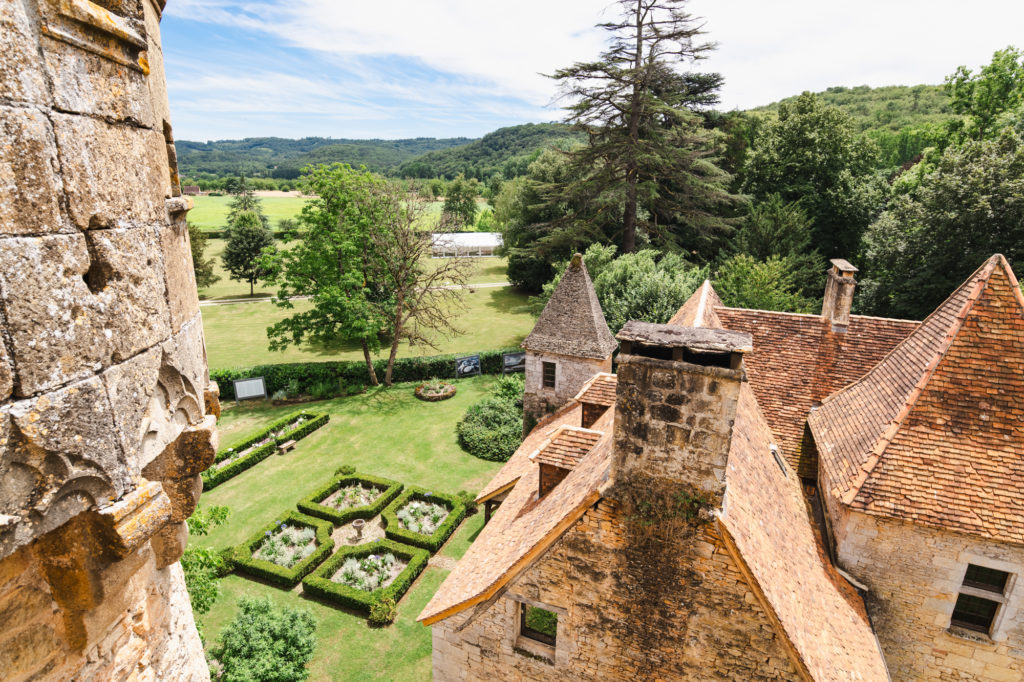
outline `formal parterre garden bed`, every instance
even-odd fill
[[[468,406],[487,395],[496,378],[487,376],[455,381],[459,391],[452,399],[432,404],[417,399],[413,392],[422,380],[396,385],[392,390],[374,389],[359,395],[307,404],[308,413],[328,416],[330,421],[304,438],[288,456],[270,458],[202,494],[202,506],[225,505],[232,511],[226,524],[212,529],[208,536],[192,536],[189,542],[235,557],[240,545],[249,545],[241,558],[253,564],[269,529],[272,536],[289,523],[284,510],[324,523],[336,533],[357,518],[365,518],[368,528],[382,518],[382,512],[409,490],[430,492],[432,497],[461,490],[477,492],[491,479],[501,465],[467,455],[458,445],[453,427]],[[448,563],[461,557],[483,525],[482,512],[453,525],[449,538],[435,551],[445,561],[428,565],[430,551],[399,540],[407,556],[385,546],[351,545],[340,539],[296,584],[277,578],[278,571],[294,571],[270,560],[263,568],[276,574],[272,577],[239,567],[220,581],[222,593],[208,613],[199,617],[210,645],[235,614],[239,600],[245,596],[268,597],[277,605],[308,610],[316,620],[318,641],[310,667],[310,679],[353,679],[368,680],[429,679],[431,672],[431,631],[415,620],[448,573]],[[239,443],[295,413],[296,408],[244,402],[241,406],[228,405],[219,422],[222,442]],[[347,559],[356,559],[366,574],[384,575],[365,560],[385,562],[388,553],[395,557],[381,586],[366,591],[345,583],[339,572]],[[384,627],[373,627],[372,607],[386,602],[392,596],[394,622]],[[383,485],[386,491],[367,505],[346,507],[340,500],[361,501]],[[319,577],[336,586],[315,595],[306,585]],[[334,520],[314,513],[309,505],[320,504],[333,514],[356,514]],[[342,464],[352,465],[356,473],[336,474]],[[336,598],[342,588],[363,594]],[[368,492],[338,493],[343,488],[359,487]],[[330,562],[337,563],[333,574],[325,576]],[[420,555],[422,566],[413,562]]]
[[[274,452],[280,444],[290,441],[298,441],[325,425],[329,420],[329,415],[301,411],[276,421],[267,427],[218,452],[214,463],[202,476],[204,490],[210,490],[261,462]]]

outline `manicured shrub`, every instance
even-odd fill
[[[254,434],[247,435],[229,447],[218,452],[215,458],[215,463],[222,462],[237,453],[265,439],[293,422],[300,417],[308,417],[305,421],[291,430],[273,438],[268,442],[245,455],[219,468],[212,468],[202,473],[203,486],[204,492],[211,489],[261,462],[275,452],[278,444],[291,440],[299,440],[329,422],[329,415],[320,415],[310,412],[300,411],[276,421]]]
[[[363,361],[272,364],[241,368],[210,370],[211,380],[218,382],[221,389],[221,400],[233,400],[234,396],[233,380],[263,375],[268,393],[273,394],[283,388],[293,396],[303,392],[310,393],[313,386],[323,382],[330,382],[332,386],[339,386],[339,380],[345,383],[351,392],[355,386],[360,390],[368,384],[367,369]],[[433,378],[442,379],[455,379],[455,355],[440,355],[402,358],[396,359],[393,371],[393,382],[422,382]],[[517,352],[518,348],[480,351],[482,374],[501,374],[503,369],[502,353]],[[374,364],[378,377],[383,376],[386,368],[386,359],[380,359]]]
[[[397,603],[406,592],[427,563],[430,556],[429,552],[388,540],[379,540],[372,543],[341,549],[312,574],[303,580],[303,591],[312,595],[369,614],[373,604],[385,599],[390,599]],[[371,591],[363,590],[330,580],[350,558],[360,559],[388,552],[407,562],[406,568],[387,586]]]
[[[475,495],[465,490],[461,490],[456,495],[466,508],[466,516],[471,516],[477,513],[478,509],[478,504],[477,506]]]
[[[232,558],[237,571],[256,576],[286,587],[292,587],[324,560],[333,551],[334,543],[330,536],[332,529],[330,522],[291,511],[276,519],[246,541],[236,547]],[[307,556],[288,568],[267,560],[254,558],[253,553],[284,524],[309,527],[315,529],[316,548]]]
[[[307,666],[312,657],[316,642],[315,631],[316,625],[312,615],[303,610],[274,606],[269,597],[261,599],[243,597],[239,603],[239,610],[235,617],[225,628],[211,654],[215,660],[213,666],[222,682],[262,682],[299,681],[307,679],[309,674]]]
[[[296,504],[303,513],[330,521],[336,526],[343,525],[357,519],[371,519],[380,513],[401,491],[403,487],[401,483],[387,479],[365,475],[342,474],[336,477]],[[367,484],[382,490],[382,494],[370,504],[362,506],[338,509],[322,502],[341,488],[353,484]]]
[[[382,515],[386,523],[385,537],[395,541],[436,552],[446,541],[465,517],[465,506],[458,497],[411,486],[383,510]],[[413,500],[429,503],[441,504],[449,508],[449,513],[432,534],[426,535],[403,528],[397,513]]]
[[[343,465],[335,471],[335,475],[341,475],[346,476],[354,474],[356,472],[356,468],[351,465]]]
[[[385,597],[375,601],[371,604],[368,618],[368,622],[373,625],[382,626],[388,625],[394,621],[397,615],[397,608],[395,600],[389,597]]]
[[[522,442],[523,417],[522,408],[513,401],[503,397],[490,396],[470,406],[457,424],[456,429],[459,445],[469,453],[484,460],[506,462]]]

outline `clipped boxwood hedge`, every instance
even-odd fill
[[[398,602],[428,562],[430,553],[425,550],[412,547],[388,540],[382,539],[372,543],[341,549],[312,574],[302,581],[304,592],[368,614],[372,603],[383,598],[391,598]],[[361,590],[330,580],[348,558],[361,558],[374,554],[380,554],[389,552],[409,563],[406,567],[388,586],[372,591]]]
[[[320,415],[303,411],[299,411],[276,421],[254,434],[250,435],[217,453],[215,463],[223,461],[236,452],[264,439],[269,434],[286,426],[300,416],[308,416],[312,418],[281,436],[274,439],[244,456],[219,469],[211,469],[202,473],[203,490],[207,491],[263,461],[275,451],[278,444],[291,440],[298,440],[329,422],[329,415]]]
[[[387,479],[365,475],[342,475],[336,477],[296,504],[299,510],[307,514],[331,521],[337,527],[358,519],[370,519],[379,514],[384,507],[400,493],[403,487],[401,483]],[[319,503],[342,487],[353,483],[364,483],[384,490],[383,494],[378,497],[372,504],[340,510]]]
[[[210,370],[210,378],[220,386],[222,401],[235,399],[233,380],[260,376],[264,377],[266,389],[270,395],[287,388],[292,381],[296,383],[300,392],[310,393],[314,386],[325,383],[336,384],[341,380],[347,384],[368,385],[368,374],[365,361],[336,361],[330,362],[270,364],[239,368]],[[455,379],[455,359],[471,353],[400,358],[394,362],[393,382],[420,382],[432,379]],[[502,354],[508,352],[521,352],[519,348],[479,351],[482,374],[501,374],[503,370]],[[378,377],[383,377],[386,367],[386,358],[373,362]]]
[[[291,588],[321,563],[333,550],[334,542],[331,538],[332,526],[330,522],[293,511],[289,511],[261,529],[249,539],[236,547],[233,553],[232,560],[235,570],[268,580],[276,584]],[[283,524],[288,524],[311,527],[316,530],[317,547],[310,555],[291,568],[287,568],[265,560],[253,558],[253,554],[266,537],[268,532],[272,532]]]
[[[446,541],[465,517],[466,509],[461,499],[454,495],[449,495],[415,487],[410,487],[382,511],[386,526],[385,534],[388,539],[428,550],[432,553],[437,551]],[[396,513],[411,499],[416,499],[429,502],[443,502],[450,508],[449,514],[432,535],[422,535],[402,528]]]

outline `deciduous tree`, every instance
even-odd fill
[[[227,241],[222,257],[222,262],[232,280],[250,283],[250,295],[253,295],[255,283],[266,277],[268,273],[260,259],[265,250],[273,249],[275,240],[273,234],[261,224],[259,215],[251,212],[242,212],[235,216],[232,227],[228,231]]]
[[[459,228],[474,225],[478,209],[476,199],[479,193],[477,180],[468,180],[461,174],[448,184],[442,212],[442,223],[453,228]]]
[[[316,642],[316,624],[311,614],[303,610],[275,606],[268,596],[263,598],[242,597],[235,617],[224,629],[217,644],[211,652],[221,672],[219,679],[225,682],[263,682],[300,681],[309,677],[307,665],[312,657]]]

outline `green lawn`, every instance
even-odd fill
[[[292,311],[283,310],[268,302],[257,302],[202,307],[209,366],[215,368],[239,367],[268,363],[339,360],[362,360],[362,351],[356,346],[333,348],[306,345],[272,353],[267,350],[266,328]],[[467,309],[454,322],[464,333],[450,339],[440,339],[439,350],[421,346],[411,349],[403,343],[398,356],[467,352],[517,346],[533,327],[535,319],[527,307],[528,297],[509,288],[479,288],[473,293],[463,293]],[[300,310],[309,305],[307,301],[296,301],[294,310]]]
[[[218,230],[226,228],[226,219],[233,196],[193,196],[194,207],[188,214],[188,221],[194,225],[205,230]],[[271,227],[276,228],[278,221],[283,218],[296,218],[308,199],[300,197],[260,197],[263,211],[270,221]]]
[[[486,394],[495,378],[481,377],[460,381],[455,398],[433,404],[415,399],[412,384],[398,385],[389,390],[379,389],[358,396],[302,405],[310,411],[331,413],[329,424],[303,439],[288,456],[273,456],[202,496],[201,506],[226,505],[232,510],[228,522],[205,537],[194,537],[191,542],[219,549],[242,541],[332,476],[336,468],[347,463],[364,472],[450,493],[465,489],[476,493],[493,475],[501,465],[479,460],[463,452],[457,444],[453,427],[466,408]],[[398,620],[382,630],[368,627],[364,618],[303,596],[299,591],[288,591],[238,576],[229,576],[222,581],[223,593],[209,614],[201,618],[208,641],[213,642],[222,627],[232,618],[240,597],[270,595],[276,603],[309,609],[317,623],[318,643],[311,666],[313,680],[421,680],[430,678],[430,630],[414,620],[448,572],[433,566],[422,574],[399,603]],[[275,408],[258,404],[226,409],[220,421],[222,442],[229,442],[295,410],[297,406]],[[465,521],[438,554],[454,558],[461,557],[482,526],[482,510]]]

